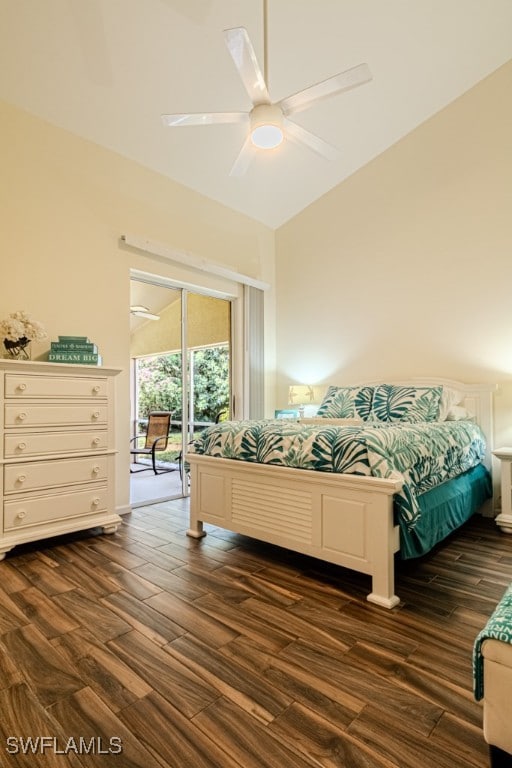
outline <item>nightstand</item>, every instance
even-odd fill
[[[501,512],[495,519],[496,523],[501,530],[506,533],[512,534],[512,448],[506,447],[493,451],[493,455],[497,457],[500,461],[501,475]]]

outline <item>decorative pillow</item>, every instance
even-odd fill
[[[370,420],[385,422],[426,422],[438,420],[442,387],[426,387],[404,386],[383,384],[375,386],[370,416]]]
[[[364,420],[368,420],[370,413],[374,388],[370,386],[354,387],[345,387],[329,386],[322,403],[317,412],[317,417],[343,418],[358,418]]]

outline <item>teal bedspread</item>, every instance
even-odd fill
[[[473,656],[473,669],[474,693],[476,700],[481,700],[484,695],[484,681],[482,647],[483,642],[487,639],[495,639],[507,643],[512,643],[512,584],[507,589],[484,628],[478,635],[474,643]]]
[[[427,508],[421,500],[421,495],[480,465],[485,453],[485,438],[479,427],[471,421],[400,423],[363,422],[359,425],[311,424],[285,420],[224,421],[206,428],[194,442],[193,452],[216,457],[327,472],[356,474],[387,478],[391,477],[403,480],[402,489],[395,499],[397,522],[401,529],[401,557],[415,557],[427,551],[444,537],[430,531],[435,527],[426,520]],[[476,496],[481,504],[490,494],[490,480],[483,466],[481,471],[485,477]],[[453,518],[468,517],[467,506],[463,504],[464,509]],[[472,512],[477,508],[472,500]],[[446,533],[454,529],[449,524]]]

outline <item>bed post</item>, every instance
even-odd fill
[[[190,472],[190,482],[191,480],[189,503],[190,501],[189,518],[190,526],[186,533],[190,537],[198,539],[205,537],[206,533],[203,529],[203,521],[198,519],[199,510],[200,506],[198,490],[199,489],[198,472],[198,467],[191,465],[189,470]]]
[[[186,533],[189,536],[193,538],[201,538],[206,536],[206,532],[203,529],[203,521],[197,521],[193,523]]]
[[[371,535],[369,532],[370,559],[372,563],[372,592],[367,596],[367,600],[380,606],[390,609],[399,604],[400,599],[394,592],[394,557],[399,548],[399,530],[394,524],[393,495],[381,493],[375,495],[375,502],[372,506],[372,511],[370,517]],[[397,483],[397,491],[401,484]]]

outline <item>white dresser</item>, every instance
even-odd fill
[[[115,513],[115,464],[114,413],[115,377],[120,370],[82,365],[0,360],[0,384],[2,443],[0,451],[2,511],[0,537],[0,559],[17,544],[79,530],[101,526],[104,533],[114,533],[122,519]]]

